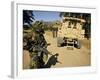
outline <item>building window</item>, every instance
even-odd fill
[[[69,28],[71,28],[71,22],[69,22],[68,27]]]
[[[74,29],[78,28],[76,27],[76,23],[74,23],[74,25],[73,29]]]

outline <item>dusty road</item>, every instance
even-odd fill
[[[91,55],[90,54],[90,50],[85,47],[84,48],[83,44],[81,49],[78,49],[74,48],[73,50],[69,50],[66,46],[64,47],[57,47],[57,38],[53,38],[52,36],[46,34],[44,35],[47,42],[51,44],[52,45],[48,46],[48,50],[51,52],[53,53],[51,54],[59,53],[58,60],[58,61],[62,62],[60,63],[62,64],[58,63],[55,65],[51,67],[72,67],[85,66],[89,66],[91,62],[89,61],[91,61],[90,57]]]
[[[53,55],[57,53],[59,54],[58,59],[59,62],[60,60],[61,64],[60,63],[56,63],[56,65],[50,67],[56,68],[59,67],[74,67],[85,66],[89,66],[91,64],[90,60],[91,62],[91,58],[90,49],[85,46],[88,45],[86,41],[84,41],[83,43],[85,42],[85,45],[82,45],[82,48],[80,49],[73,48],[75,49],[71,50],[70,50],[66,47],[68,46],[62,47],[57,47],[57,38],[53,38],[51,33],[47,34],[49,33],[44,34],[45,38],[48,44],[49,43],[52,45],[48,46],[47,50],[48,48],[48,51],[52,52]],[[30,57],[29,53],[30,54],[27,50],[24,50],[23,53],[23,68],[25,69],[29,69],[30,61],[31,61]],[[49,59],[51,56],[52,55],[49,55]]]

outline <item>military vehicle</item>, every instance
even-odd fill
[[[60,47],[63,45],[72,46],[80,49],[81,47],[81,45],[80,40],[83,39],[84,39],[85,29],[84,31],[82,27],[85,22],[85,20],[81,18],[73,17],[62,17],[61,22],[61,26],[58,27],[57,40],[57,46]]]

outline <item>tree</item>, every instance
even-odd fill
[[[85,23],[83,26],[83,27],[85,30],[85,36],[87,39],[91,38],[91,14],[87,13],[85,14],[83,14],[83,20],[84,18],[86,22]]]
[[[70,15],[70,13],[66,12],[62,12],[58,15],[61,17],[66,17]]]
[[[32,26],[33,32],[39,32],[44,29],[44,25],[43,21],[36,21]]]
[[[82,13],[77,13],[65,12],[61,12],[59,16],[62,17],[73,17],[78,18],[82,18]]]
[[[25,25],[25,23],[26,23],[31,26],[33,26],[31,24],[33,21],[34,19],[35,21],[33,11],[31,10],[23,10],[23,25]]]

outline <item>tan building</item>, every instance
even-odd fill
[[[83,23],[85,23],[85,21],[86,20],[77,18],[69,17],[62,17],[61,22],[61,26],[58,27],[58,33],[57,40],[58,46],[61,46],[63,44],[69,44],[67,43],[71,44],[76,45],[74,44],[80,45],[78,44],[79,40],[85,39],[84,38],[85,30],[82,29]]]

